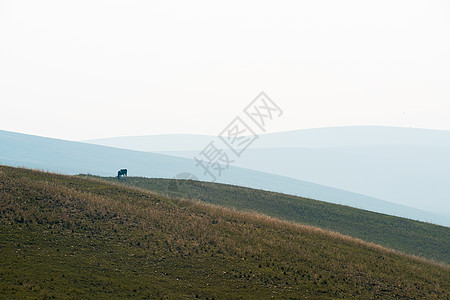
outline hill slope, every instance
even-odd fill
[[[133,177],[129,177],[119,182],[125,185],[143,188],[163,195],[200,200],[212,204],[249,211],[253,211],[282,219],[320,227],[405,252],[406,253],[425,257],[450,264],[450,228],[357,209],[340,205],[283,194],[221,184],[188,180],[181,180]],[[108,181],[117,182],[117,178],[102,178]]]
[[[183,172],[191,173],[201,180],[210,180],[200,167],[196,167],[193,159],[182,158],[159,154],[127,150],[76,142],[53,139],[10,132],[0,131],[0,164],[40,169],[69,174],[88,173],[105,176],[115,175],[118,169],[127,167],[130,175],[150,177],[169,178]],[[286,193],[330,202],[343,204],[364,209],[450,226],[450,219],[438,215],[354,193],[315,184],[290,178],[242,168],[231,167],[219,177],[219,182]]]
[[[408,145],[415,146],[421,146],[425,145],[443,147],[450,147],[450,131],[413,128],[392,127],[382,126],[345,126],[343,127],[332,127],[305,129],[273,133],[261,134],[260,139],[251,146],[252,149],[289,148],[316,148],[314,149],[370,146],[393,145],[400,146]],[[209,143],[215,136],[186,134],[161,134],[163,135],[129,136],[95,139],[84,141],[94,144],[149,152],[198,150],[204,148],[205,143]]]
[[[398,254],[391,250],[311,227],[298,225],[258,215],[238,212],[190,201],[170,200],[132,189],[97,181],[0,166],[0,295],[21,298],[27,297],[118,298],[129,297],[216,298],[286,298],[290,297],[319,298],[357,297],[362,298],[447,298],[450,294],[448,283],[450,279],[449,268]]]
[[[356,126],[352,127],[340,127],[309,129],[286,132],[263,134],[245,152],[234,164],[236,166],[293,178],[366,195],[391,202],[433,212],[450,218],[450,202],[448,198],[450,191],[450,154],[450,131],[409,128],[366,126]],[[157,135],[155,136],[121,137],[89,141],[93,143],[144,151],[158,152],[175,156],[191,158],[204,147],[207,136],[185,135]]]

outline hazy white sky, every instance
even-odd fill
[[[284,115],[268,127],[268,132],[317,127],[349,125],[383,125],[445,129],[450,130],[450,1],[444,1],[227,1],[223,2],[207,1],[36,1],[0,0],[0,129],[67,139],[84,139],[111,136],[174,133],[218,134],[263,89],[284,111]]]

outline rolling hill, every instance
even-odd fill
[[[275,298],[381,298],[385,299],[406,298],[444,299],[449,297],[450,267],[398,253],[389,249],[318,228],[282,221],[259,214],[240,212],[207,204],[185,200],[169,199],[147,192],[100,181],[0,166],[0,296],[14,298],[180,298],[225,299],[243,298],[248,299]]]
[[[430,211],[450,218],[450,203],[449,199],[450,189],[450,131],[409,128],[383,127],[365,127],[341,127],[309,129],[260,135],[259,139],[233,164],[236,166],[261,171],[349,191],[423,210]],[[158,135],[154,136],[126,137],[112,138],[88,141],[93,143],[138,150],[157,152],[182,157],[190,158],[198,154],[213,137],[189,135]],[[177,139],[184,143],[176,143]],[[232,151],[226,151],[231,156]]]
[[[333,148],[370,146],[393,145],[399,146],[404,145],[419,146],[428,145],[444,147],[450,147],[450,131],[411,128],[378,126],[347,126],[345,127],[335,127],[317,128],[297,130],[274,133],[261,134],[257,143],[252,144],[252,149],[283,148]],[[140,151],[154,152],[165,151],[175,151],[198,150],[203,148],[215,136],[204,135],[182,134],[162,134],[160,135],[134,136],[114,137],[88,140],[84,141],[90,143]]]
[[[134,177],[130,177],[120,181],[121,184],[145,189],[167,197],[185,198],[236,209],[242,211],[251,211],[271,216],[276,218],[315,226],[371,242],[407,253],[450,264],[450,228],[357,209],[345,206],[283,194],[241,187],[208,182],[204,182],[189,180],[182,180]],[[118,183],[117,178],[100,178],[110,182]]]
[[[203,170],[195,166],[195,162],[191,159],[176,157],[167,155],[121,149],[84,143],[47,138],[4,131],[0,131],[0,164],[41,169],[66,174],[72,174],[87,173],[104,176],[115,175],[118,169],[127,168],[131,175],[148,177],[171,178],[183,172],[191,173],[201,180],[211,179],[203,174]],[[279,192],[321,200],[388,214],[450,226],[450,219],[439,215],[366,196],[290,178],[238,167],[231,167],[219,178],[218,182]]]

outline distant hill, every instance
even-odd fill
[[[371,212],[345,206],[283,194],[221,184],[188,180],[161,179],[155,178],[130,177],[119,182],[127,186],[133,186],[155,192],[161,195],[198,200],[208,203],[246,211],[252,211],[265,214],[277,218],[319,227],[378,244],[410,254],[425,257],[450,264],[450,228]],[[117,178],[101,178],[108,181],[117,182]]]
[[[419,146],[430,145],[444,147],[450,147],[450,131],[413,128],[374,126],[347,126],[345,127],[331,127],[306,129],[264,134],[260,134],[260,139],[251,146],[252,149],[281,148],[332,148],[369,146],[392,145],[400,146],[404,145]],[[161,151],[182,151],[203,149],[206,143],[216,136],[206,135],[182,134],[161,134],[159,135],[127,136],[95,139],[83,141],[90,143],[140,151],[156,152]]]
[[[138,151],[154,152],[169,151],[186,151],[203,149],[214,137],[207,135],[183,134],[163,134],[159,135],[139,136],[129,136],[106,138],[81,141],[83,142],[105,146],[120,148]]]
[[[15,133],[0,130],[0,164],[35,168],[68,174],[88,173],[103,176],[114,176],[118,169],[125,168],[129,169],[129,175],[136,176],[166,178],[171,178],[180,173],[186,172],[194,174],[199,180],[210,180],[200,168],[195,166],[194,160],[166,155],[107,147],[78,142],[74,142]],[[290,178],[238,167],[231,167],[219,177],[219,182],[297,195],[374,211],[450,226],[450,219],[439,215],[395,204],[358,194]]]
[[[196,298],[207,299],[254,298],[379,298],[386,299],[405,298],[412,299],[425,298],[447,299],[450,295],[450,274],[448,266],[431,263],[425,260],[403,255],[379,246],[313,227],[281,221],[262,215],[235,211],[197,202],[164,198],[144,191],[99,181],[0,166],[0,298]]]
[[[450,131],[390,127],[363,126],[359,127],[340,127],[309,129],[260,135],[259,139],[233,164],[236,166],[293,178],[357,193],[399,204],[436,213],[450,218]],[[123,137],[95,140],[89,142],[144,151],[157,152],[181,157],[192,158],[208,143],[204,141],[213,137],[186,135],[160,135],[156,136]],[[177,144],[175,140],[184,141]]]

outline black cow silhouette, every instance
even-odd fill
[[[127,176],[127,169],[120,169],[118,172],[117,178],[119,179],[124,176]]]

